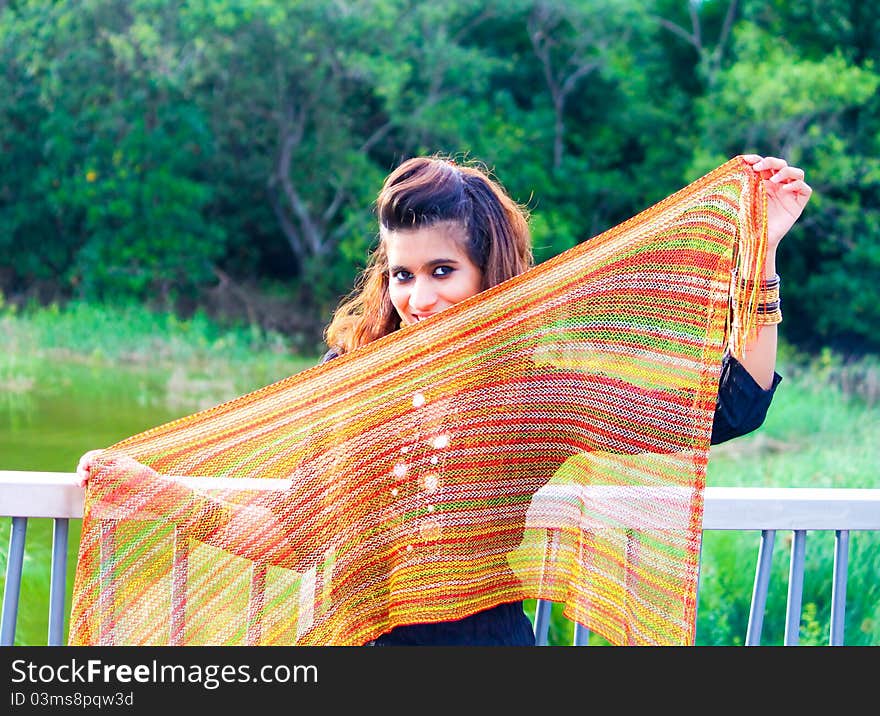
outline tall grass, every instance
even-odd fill
[[[79,302],[68,303],[62,310],[56,303],[44,308],[34,305],[19,309],[13,304],[4,304],[0,293],[0,335],[8,349],[0,352],[0,390],[8,395],[20,395],[34,388],[36,376],[47,377],[41,369],[45,364],[82,363],[97,367],[111,365],[137,368],[176,367],[182,381],[206,381],[225,390],[231,384],[235,390],[256,388],[311,366],[319,359],[314,355],[301,355],[292,341],[278,332],[267,331],[255,325],[220,326],[198,310],[189,319],[182,319],[169,312],[156,312],[135,304],[110,306]]]

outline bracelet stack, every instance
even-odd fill
[[[758,300],[756,320],[756,325],[760,326],[775,325],[781,323],[782,319],[780,289],[781,280],[778,273],[771,278],[761,281],[758,286]]]

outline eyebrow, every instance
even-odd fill
[[[455,259],[447,258],[437,258],[427,262],[422,266],[429,267],[433,267],[447,264],[458,265],[459,261]],[[389,272],[394,273],[401,271],[409,271],[407,267],[399,265],[390,266]]]

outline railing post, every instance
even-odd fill
[[[69,520],[66,518],[55,518],[53,530],[53,547],[50,583],[50,598],[48,636],[48,646],[57,646],[62,644],[65,612],[66,576]]]
[[[745,646],[760,646],[761,637],[765,612],[775,535],[775,530],[762,530],[757,562],[755,579],[749,615]]]
[[[589,638],[590,630],[576,621],[575,625],[573,643],[574,646],[589,646]]]
[[[784,646],[796,646],[799,642],[799,634],[802,606],[806,530],[795,530],[791,550],[789,584],[786,613],[785,635]]]
[[[831,612],[829,646],[840,646],[844,645],[846,595],[848,564],[849,530],[835,530],[835,550],[833,566]]]
[[[246,641],[247,645],[259,645],[262,638],[262,618],[264,607],[267,572],[267,564],[255,562],[252,567],[248,603]]]
[[[2,614],[0,618],[0,646],[12,646],[14,642],[21,582],[27,523],[27,517],[12,517],[12,525],[4,591]]]
[[[543,599],[538,599],[537,601],[534,628],[537,646],[546,646],[548,639],[551,610],[551,602]]]
[[[697,637],[698,613],[699,598],[702,569],[702,554],[704,534],[701,534],[700,542],[697,559],[697,570],[695,591],[694,598],[694,618],[693,616],[694,625],[693,644],[696,645]]]
[[[99,559],[100,565],[99,569],[100,591],[97,599],[100,621],[98,645],[103,646],[115,646],[116,617],[115,608],[116,566],[115,541],[116,521],[111,519],[101,520],[100,529]]]
[[[186,626],[187,594],[187,582],[189,578],[189,540],[184,530],[176,526],[174,532],[174,543],[173,548],[170,605],[169,644],[175,646],[183,644]]]

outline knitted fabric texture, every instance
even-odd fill
[[[70,623],[69,644],[171,645],[362,645],[397,625],[458,619],[501,603],[536,597],[561,603],[565,615],[616,644],[693,644],[705,473],[723,351],[737,354],[754,328],[757,278],[766,247],[766,199],[761,180],[739,156],[627,221],[520,275],[412,326],[249,394],[123,440],[98,454],[87,490]]]

